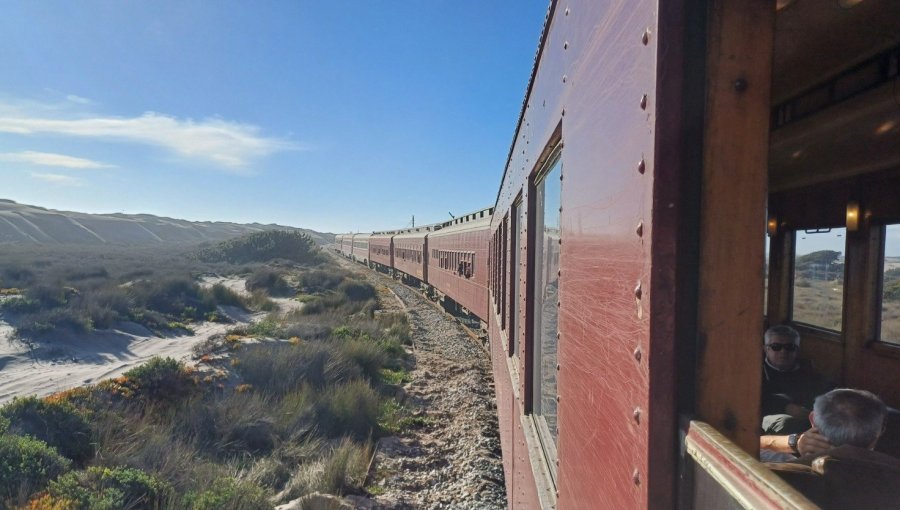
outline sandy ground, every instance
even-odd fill
[[[160,337],[140,325],[133,323],[122,323],[110,330],[100,330],[84,335],[72,335],[56,339],[52,346],[37,346],[32,350],[23,344],[12,340],[13,328],[0,313],[0,405],[16,397],[32,395],[43,396],[67,389],[89,384],[120,375],[156,356],[167,357],[189,361],[194,346],[214,335],[223,333],[241,323],[247,323],[260,318],[265,314],[250,314],[228,306],[220,310],[236,322],[230,324],[216,323],[191,324],[194,334],[182,334]],[[239,292],[244,292],[242,279],[207,278],[203,284],[222,283]],[[298,308],[303,305],[292,299],[276,298],[282,312]]]

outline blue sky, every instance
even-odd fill
[[[154,214],[196,220],[275,223],[335,232],[365,231],[404,226],[415,214],[417,225],[493,205],[528,80],[548,0],[305,1],[249,2],[184,0],[148,2],[46,0],[5,2],[0,23],[0,198],[62,210]]]

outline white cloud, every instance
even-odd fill
[[[20,109],[0,113],[0,132],[28,135],[45,134],[119,140],[152,145],[164,148],[186,157],[208,161],[237,173],[248,173],[246,166],[253,161],[280,151],[302,149],[297,145],[282,139],[260,136],[260,129],[256,126],[217,119],[198,121],[191,119],[182,120],[171,116],[150,112],[134,118],[102,117],[72,119],[37,117],[25,114]]]
[[[5,161],[43,166],[51,166],[80,169],[109,168],[113,166],[99,162],[81,158],[60,154],[31,151],[24,151],[15,153],[0,153],[0,161]]]
[[[62,186],[70,186],[74,187],[83,185],[83,181],[79,179],[70,176],[58,174],[35,173],[31,173],[31,176],[36,179],[42,180],[49,183]]]
[[[68,101],[80,104],[91,104],[92,102],[91,100],[83,97],[72,94],[70,94],[65,97]]]

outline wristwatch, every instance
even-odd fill
[[[789,435],[787,440],[789,448],[791,448],[795,455],[799,456],[800,454],[798,447],[799,435],[795,433]]]

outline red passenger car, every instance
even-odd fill
[[[488,271],[488,244],[492,209],[489,208],[462,216],[444,224],[442,228],[433,232],[428,235],[428,274],[427,283],[438,291],[483,320],[488,317],[488,295],[487,291]]]
[[[376,269],[386,272],[392,271],[393,265],[393,243],[394,231],[387,232],[375,232],[369,238],[369,245],[370,259],[372,266]]]
[[[900,202],[900,117],[895,100],[900,56],[900,2],[870,0],[749,2],[743,0],[598,2],[593,0],[552,1],[491,222],[489,327],[509,508],[813,508],[806,498],[755,460],[759,449],[762,340],[764,324],[792,323],[801,333],[804,353],[841,385],[873,390],[892,406],[900,406],[900,322],[888,285],[900,286]],[[810,270],[809,259],[827,241],[834,245],[828,265]],[[770,257],[766,267],[763,234],[768,200]]]
[[[425,282],[427,277],[427,260],[425,256],[426,250],[426,236],[431,232],[432,226],[425,226],[403,230],[393,236],[393,268],[420,282]]]

